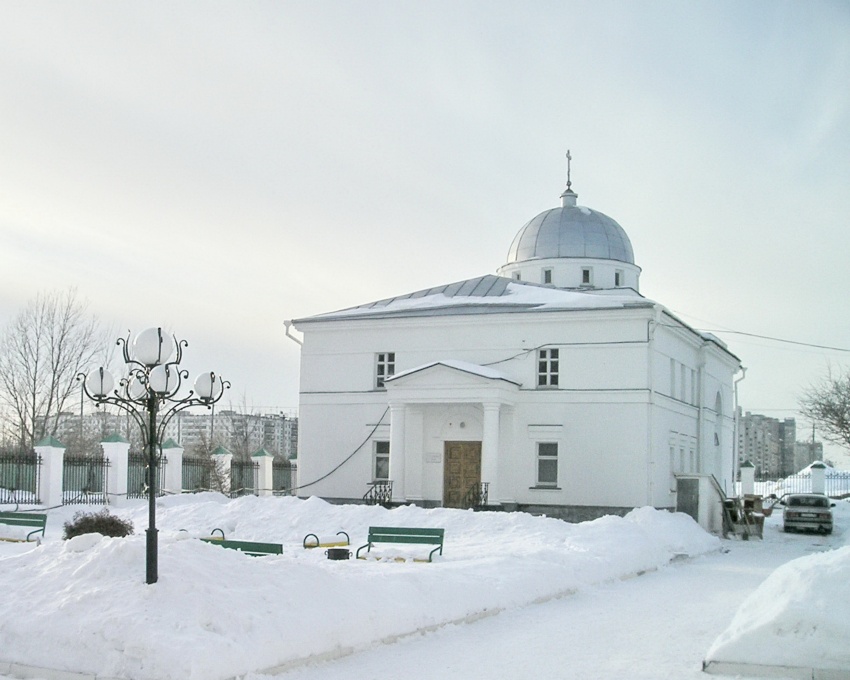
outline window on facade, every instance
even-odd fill
[[[559,383],[559,349],[540,349],[538,353],[537,383],[538,387],[557,387]]]
[[[374,472],[373,479],[376,481],[384,481],[389,479],[389,465],[390,445],[389,441],[374,441]]]
[[[687,377],[686,368],[683,363],[680,367],[680,400],[684,402],[687,400],[687,391],[686,387]]]
[[[521,273],[519,272],[515,272],[514,275],[514,279],[518,281],[521,280]]]
[[[697,394],[696,371],[693,369],[691,369],[691,404],[696,405],[697,403]]]
[[[670,362],[670,387],[669,391],[670,397],[675,398],[676,372],[676,364],[675,360],[671,358],[669,364]]]
[[[558,478],[558,444],[549,442],[539,442],[537,445],[537,485],[542,486],[557,486]]]
[[[582,268],[582,282],[581,280],[582,285],[592,285],[592,269],[588,267],[584,267],[586,268]]]
[[[552,269],[542,269],[542,283],[547,284],[552,284]]]
[[[384,383],[385,379],[395,374],[395,352],[386,352],[376,354],[376,379],[375,384],[377,388],[384,388]]]
[[[623,285],[623,272],[620,270],[615,270],[614,279],[614,283],[615,287],[619,287]]]

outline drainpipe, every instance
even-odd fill
[[[697,449],[696,453],[697,457],[697,474],[702,472],[704,456],[703,455],[704,448],[703,443],[704,430],[705,390],[705,372],[706,360],[705,355],[709,342],[703,339],[699,352],[699,362],[697,374],[697,380],[698,384],[697,391],[697,432],[696,441]]]
[[[291,331],[292,321],[290,320],[284,320],[284,325],[286,330],[285,335],[296,343],[300,346],[303,346],[303,342],[291,334],[290,329]]]
[[[738,397],[738,385],[745,377],[747,368],[740,365],[741,376],[733,381],[734,389],[734,417],[733,438],[732,475],[731,479],[734,490],[734,485],[737,479],[739,460],[739,427],[740,415]]]
[[[653,500],[654,484],[653,476],[654,456],[653,446],[655,393],[654,378],[654,350],[653,343],[656,330],[661,321],[662,309],[661,305],[655,305],[653,318],[649,320],[647,328],[647,341],[648,357],[647,361],[649,397],[648,405],[647,432],[646,450],[647,454],[647,505],[654,506]]]

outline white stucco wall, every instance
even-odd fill
[[[398,419],[403,412],[405,461],[403,487],[408,500],[442,501],[443,442],[484,439],[484,400],[499,405],[497,495],[491,501],[538,505],[637,506],[648,504],[666,508],[675,505],[675,485],[672,479],[670,441],[693,443],[699,472],[710,472],[722,480],[732,468],[732,374],[736,360],[652,307],[630,309],[565,311],[296,322],[304,337],[301,368],[301,405],[299,417],[299,479],[304,485],[321,478],[351,456],[336,472],[300,492],[332,498],[361,498],[372,478],[372,440],[391,440],[390,413],[385,413],[392,400]],[[391,382],[386,390],[374,388],[375,358],[377,352],[395,352],[396,374],[437,360],[457,360],[490,367],[512,382],[494,381],[441,369]],[[536,489],[536,442],[555,441],[559,444],[558,489]],[[557,390],[536,388],[537,348],[558,347],[560,355],[560,383]],[[720,392],[723,414],[715,415],[715,395]],[[678,377],[671,390],[671,359]],[[681,392],[682,366],[686,377],[685,392]],[[721,445],[713,445],[716,431]]]

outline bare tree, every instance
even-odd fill
[[[850,373],[842,372],[835,375],[831,367],[826,377],[818,383],[806,390],[800,400],[801,412],[817,425],[824,439],[844,447],[850,449]]]
[[[209,437],[206,433],[201,432],[198,442],[193,445],[189,450],[189,458],[194,458],[206,462],[208,465],[209,476],[208,485],[204,485],[204,490],[208,489],[213,491],[224,492],[229,489],[230,471],[226,469],[222,461],[217,459],[214,454],[218,447]]]
[[[12,428],[12,435],[22,447],[28,448],[44,437],[56,435],[60,413],[65,408],[74,392],[79,389],[76,374],[89,366],[106,345],[106,338],[97,320],[86,313],[86,305],[78,299],[75,289],[62,292],[50,292],[37,295],[12,321],[0,338],[0,399],[4,405],[7,425]]]

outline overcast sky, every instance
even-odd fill
[[[573,150],[572,180],[579,202],[609,215],[626,229],[642,272],[641,291],[696,327],[716,331],[749,368],[739,391],[743,408],[777,417],[794,416],[800,391],[832,366],[850,365],[850,355],[718,332],[725,329],[850,349],[850,3],[843,1],[655,1],[531,2],[467,1],[117,2],[1,2],[0,9],[0,321],[4,323],[38,292],[75,286],[95,314],[122,332],[163,324],[188,340],[189,369],[214,368],[233,382],[232,398],[256,408],[297,407],[299,347],[284,336],[283,321],[489,273],[504,263],[513,236],[531,217],[558,204],[565,182],[565,151]]]

